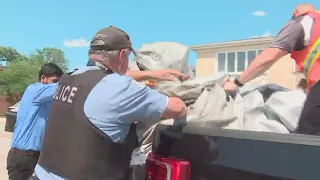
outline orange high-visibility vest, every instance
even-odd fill
[[[293,51],[291,54],[291,58],[293,58],[296,62],[298,68],[302,73],[303,71],[307,80],[307,92],[311,86],[320,79],[320,13],[319,11],[317,12],[313,12],[306,14],[306,15],[311,17],[313,20],[313,24],[312,31],[309,43],[303,50],[299,51]]]

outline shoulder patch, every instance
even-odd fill
[[[142,88],[146,87],[146,85],[144,83],[136,81],[137,80],[132,79],[131,82],[136,85]]]

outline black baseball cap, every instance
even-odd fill
[[[109,26],[109,27],[101,29],[97,32],[93,38],[90,44],[90,50],[98,50],[111,51],[125,49],[130,49],[133,54],[136,55],[135,51],[132,47],[132,42],[131,44],[130,38],[128,34],[122,30],[118,28],[113,26]],[[96,40],[100,40],[104,42],[104,44],[100,45],[96,45],[92,43],[92,42]],[[87,66],[95,66],[95,62],[89,59]]]
[[[111,51],[125,49],[130,49],[133,53],[135,56],[136,54],[133,48],[132,47],[132,43],[131,43],[129,35],[125,32],[120,29],[113,26],[109,26],[109,27],[101,29],[96,33],[92,40],[90,44],[90,50],[100,50]],[[102,45],[96,45],[91,43],[96,40],[100,40],[104,42],[104,44]]]

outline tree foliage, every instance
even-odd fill
[[[35,53],[31,54],[30,59],[32,59],[41,64],[48,63],[46,62],[51,62],[57,64],[63,71],[67,71],[68,69],[68,61],[65,57],[64,53],[61,49],[46,47],[44,48],[35,50]]]
[[[10,98],[10,100],[14,101],[18,99],[28,85],[37,81],[37,74],[39,71],[39,66],[31,63],[27,61],[15,62],[9,64],[6,69],[1,71],[0,74],[0,94]]]
[[[9,63],[19,59],[21,55],[16,51],[17,50],[11,47],[1,47],[0,45],[0,63],[3,62]]]
[[[38,49],[30,55],[26,56],[19,53],[13,48],[9,47],[0,47],[0,61],[6,62],[6,66],[0,72],[0,96],[3,95],[10,98],[10,100],[15,101],[21,96],[25,89],[29,84],[34,83],[38,81],[38,73],[42,65],[48,62],[52,62],[55,63],[65,71],[69,70],[68,69],[68,60],[64,56],[64,52],[59,49],[47,47],[42,49]]]

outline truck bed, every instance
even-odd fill
[[[320,163],[320,137],[295,134],[282,134],[262,132],[245,131],[207,128],[203,127],[190,127],[158,125],[156,128],[156,132],[153,143],[153,153],[166,157],[173,157],[189,161],[191,165],[191,171],[190,180],[211,180],[215,179],[222,180],[281,180],[287,179],[302,180],[316,180],[320,178],[320,171],[318,167]]]

